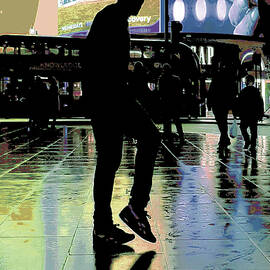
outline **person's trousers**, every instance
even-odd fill
[[[249,145],[249,143],[252,148],[256,147],[258,133],[257,135],[257,120],[247,119],[241,119],[240,125],[240,129],[245,142],[248,146]],[[248,132],[248,131],[248,127],[250,130],[250,136]]]
[[[175,125],[177,132],[181,141],[184,141],[184,134],[182,126],[182,123],[180,119],[178,104],[177,104],[173,101],[168,101],[163,103],[163,129],[165,134],[169,134],[172,133],[172,126],[171,128],[172,123]]]
[[[120,165],[122,157],[123,139],[124,135],[132,137],[137,140],[137,150],[135,158],[135,174],[130,196],[130,203],[133,207],[143,209],[147,206],[152,185],[152,179],[155,161],[161,138],[158,130],[152,121],[141,107],[135,102],[131,102],[127,105],[126,103],[121,113],[119,110],[104,112],[97,116],[93,117],[92,124],[96,144],[97,160],[94,181],[94,201],[95,205],[94,216],[94,226],[99,228],[111,226],[113,222],[112,217],[111,202],[113,190],[115,175]]]
[[[230,140],[228,134],[228,124],[227,120],[228,114],[228,110],[224,109],[225,110],[214,109],[213,107],[213,112],[220,132],[219,147],[225,147],[228,145],[230,145]]]

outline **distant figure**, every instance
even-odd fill
[[[52,119],[51,129],[55,129],[56,123],[56,119],[59,114],[60,108],[59,91],[58,84],[55,77],[51,76],[49,79],[49,89],[48,94],[49,92],[48,99],[48,103],[49,115]]]
[[[227,150],[227,148],[230,144],[230,139],[228,135],[228,122],[227,122],[229,110],[233,110],[235,100],[237,92],[237,89],[234,76],[236,74],[232,74],[230,67],[227,62],[217,58],[217,62],[215,62],[214,71],[211,84],[207,96],[207,104],[208,110],[212,110],[220,132],[220,137],[218,145],[218,152],[222,153]]]
[[[39,76],[36,76],[36,77],[31,84],[30,88],[29,99],[29,107],[30,113],[29,118],[30,126],[30,130],[34,131],[38,131],[42,128],[47,128],[48,126],[48,122],[49,118],[47,105],[48,90],[45,84]]]
[[[132,15],[136,16],[143,4],[143,0],[119,0],[115,3],[108,5],[96,15],[90,29],[82,55],[83,64],[86,70],[86,82],[89,92],[87,96],[96,146],[97,156],[97,161],[94,179],[94,201],[95,205],[94,216],[94,228],[93,235],[95,240],[113,244],[121,244],[133,240],[135,235],[126,233],[115,225],[113,223],[111,203],[115,175],[121,163],[123,139],[124,135],[133,136],[137,142],[137,150],[135,162],[135,173],[133,185],[131,191],[131,197],[128,204],[120,213],[120,218],[136,233],[149,242],[157,242],[151,230],[145,209],[149,201],[155,160],[160,143],[160,135],[157,128],[128,90],[127,84],[130,43],[128,28],[128,18]]]
[[[196,93],[196,88],[193,81],[190,79],[186,79],[185,86],[184,97],[185,95],[184,101],[186,104],[187,113],[188,119],[191,119],[193,116],[196,120],[199,115],[199,105],[200,101],[198,95],[198,93]]]
[[[262,120],[264,113],[264,105],[262,97],[258,88],[254,87],[255,78],[251,75],[247,75],[245,78],[246,87],[242,89],[237,99],[236,105],[237,111],[237,115],[239,115],[240,121],[240,128],[245,142],[244,149],[245,151],[249,150],[252,154],[256,152],[257,136],[258,136],[257,131],[257,127],[258,121]],[[250,136],[247,130],[250,129]]]
[[[163,71],[159,79],[158,86],[161,100],[161,104],[163,113],[163,119],[164,133],[165,137],[170,136],[171,132],[171,121],[175,124],[178,135],[181,143],[185,142],[184,141],[184,135],[180,118],[180,113],[181,99],[183,96],[183,85],[180,78],[173,74],[172,68],[170,64],[167,63],[163,65]]]
[[[18,107],[17,108],[18,100],[18,82],[17,78],[13,77],[11,77],[10,81],[6,86],[5,92],[7,97],[8,97],[8,106],[7,117],[17,115],[17,111]]]
[[[134,64],[134,70],[130,73],[129,80],[128,82],[131,93],[138,102],[149,112],[151,111],[152,101],[153,103],[153,97],[151,92],[148,86],[149,78],[147,71],[143,63],[139,61]]]
[[[0,116],[3,117],[9,117],[9,109],[10,111],[9,104],[9,98],[6,93],[6,91],[2,91],[1,93],[0,91]]]

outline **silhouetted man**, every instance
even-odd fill
[[[248,150],[252,153],[256,153],[257,138],[258,134],[257,129],[258,121],[262,120],[264,113],[264,104],[263,99],[260,93],[259,89],[254,86],[255,78],[251,75],[247,75],[245,78],[246,87],[242,89],[237,99],[237,112],[240,118],[240,126],[241,132],[245,141],[244,150]],[[248,129],[251,131],[249,135]]]
[[[97,161],[94,179],[94,200],[95,204],[94,217],[94,239],[99,239],[109,243],[122,244],[133,239],[135,235],[126,233],[113,224],[111,202],[115,175],[120,165],[122,154],[123,135],[129,135],[137,139],[137,150],[135,162],[135,175],[129,203],[120,213],[121,219],[136,233],[144,239],[150,242],[155,242],[156,238],[152,233],[147,218],[147,213],[145,209],[148,203],[151,188],[154,165],[156,156],[160,142],[160,134],[155,126],[135,100],[132,94],[128,93],[127,83],[130,42],[127,18],[132,15],[137,15],[144,0],[118,0],[118,2],[107,6],[96,15],[87,38],[87,46],[84,51],[83,59],[87,64],[87,79],[89,87],[89,110],[91,110],[93,128],[95,139],[97,155]]]
[[[163,122],[164,132],[165,136],[169,136],[171,132],[171,119],[174,124],[176,128],[180,141],[180,143],[184,143],[184,135],[180,118],[180,103],[183,92],[183,83],[179,77],[173,74],[172,66],[166,63],[163,67],[163,71],[159,79],[159,91],[162,103],[162,108],[164,116],[164,124]]]
[[[218,145],[218,151],[220,154],[227,150],[227,148],[230,144],[230,139],[228,135],[228,122],[227,122],[229,110],[233,110],[235,100],[237,91],[234,74],[233,73],[233,67],[229,66],[226,60],[218,59],[213,59],[213,61],[217,61],[215,64],[215,68],[211,83],[207,97],[207,105],[209,110],[212,110],[220,132],[220,137]]]

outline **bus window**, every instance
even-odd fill
[[[59,50],[56,48],[49,48],[49,50],[50,54],[57,55],[59,54]]]
[[[5,49],[6,52],[4,53],[9,54],[14,54],[15,50],[14,47],[8,47],[10,46],[6,47],[6,51]]]
[[[21,47],[21,55],[32,55],[32,54],[31,50],[27,49],[29,48]]]

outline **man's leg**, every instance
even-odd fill
[[[258,121],[254,120],[250,122],[250,131],[251,135],[250,144],[250,150],[254,152],[255,150],[256,152],[257,139],[258,135],[257,126],[257,122]]]
[[[228,125],[227,120],[228,114],[226,110],[221,111],[219,110],[214,110],[214,113],[215,117],[220,133],[219,148],[226,148],[229,144],[230,146],[230,140],[228,134]]]
[[[110,226],[113,224],[112,217],[112,213],[110,205],[112,196],[115,174],[120,165],[122,153],[122,135],[118,129],[114,130],[113,127],[108,127],[107,123],[108,119],[101,119],[97,121],[93,121],[93,130],[95,139],[97,158],[95,173],[94,178],[94,201],[95,205],[94,216],[94,226],[102,230],[104,226]],[[110,132],[108,135],[108,131]]]
[[[144,239],[150,242],[157,242],[153,234],[152,234],[150,226],[147,220],[147,212],[144,210],[150,199],[150,193],[152,185],[152,180],[155,161],[161,139],[159,132],[155,125],[143,110],[135,104],[133,110],[129,124],[127,126],[127,132],[135,138],[137,139],[137,151],[135,161],[135,173],[133,186],[131,192],[131,197],[128,206],[121,211],[120,215],[121,219],[135,232]]]
[[[135,159],[135,173],[133,186],[131,192],[131,197],[130,201],[135,207],[135,205],[143,209],[147,206],[152,185],[152,180],[155,162],[158,150],[160,145],[161,139],[160,133],[153,122],[148,116],[136,103],[134,110],[137,114],[133,114],[133,118],[128,126],[128,131],[137,141],[137,151]]]
[[[181,143],[185,143],[183,142],[185,141],[184,134],[181,121],[179,117],[175,116],[173,119],[174,124],[175,124],[178,135]]]
[[[94,245],[119,245],[133,240],[135,236],[132,234],[126,233],[115,225],[113,223],[111,205],[110,207],[112,196],[115,174],[120,165],[122,153],[123,134],[119,126],[113,124],[118,122],[104,118],[97,121],[93,121],[93,129],[95,138],[97,155],[97,161],[94,179],[94,201],[95,205],[94,214],[94,228],[93,235]]]
[[[168,136],[170,136],[172,132],[171,121],[171,116],[169,111],[168,104],[166,103],[162,104],[164,105],[163,110],[163,130],[165,137]]]
[[[248,125],[247,121],[243,120],[241,120],[240,125],[240,129],[245,142],[244,149],[245,150],[247,150],[250,144],[250,137],[247,130],[249,125]]]
[[[169,119],[165,119],[163,125],[163,129],[165,137],[166,136],[171,135],[172,131],[171,126],[171,120]]]

